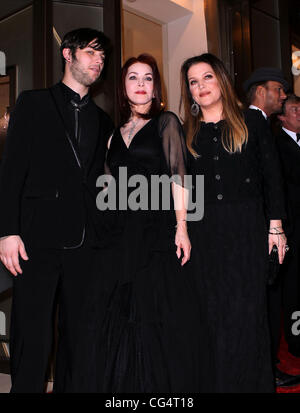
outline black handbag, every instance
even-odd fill
[[[274,285],[279,273],[280,269],[279,258],[278,253],[278,249],[276,245],[274,245],[269,256],[269,260],[268,277],[268,285],[270,286]]]

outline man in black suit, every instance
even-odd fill
[[[290,93],[283,105],[282,112],[278,117],[282,126],[276,137],[282,163],[286,194],[288,219],[286,229],[290,247],[290,251],[281,269],[282,283],[282,306],[284,322],[284,330],[289,352],[295,356],[300,358],[300,337],[298,329],[293,327],[298,318],[297,314],[293,314],[300,311],[300,97]]]
[[[112,130],[112,120],[90,99],[89,88],[99,77],[103,68],[108,41],[102,32],[83,28],[66,34],[60,47],[64,73],[62,81],[49,89],[29,91],[20,94],[10,120],[5,151],[1,167],[0,184],[0,259],[14,276],[11,328],[11,362],[12,392],[43,392],[48,359],[52,341],[52,324],[55,302],[59,303],[59,320],[58,325],[59,337],[54,388],[56,392],[66,391],[72,379],[72,363],[78,337],[78,322],[81,314],[86,289],[91,281],[90,271],[97,243],[96,206],[96,179],[102,172],[107,140]]]
[[[247,99],[249,104],[249,108],[253,110],[259,110],[270,125],[270,117],[281,112],[283,104],[287,96],[285,91],[289,89],[289,85],[280,69],[271,67],[262,67],[255,70],[248,79],[244,83],[244,89],[247,93]],[[269,317],[270,331],[275,377],[277,386],[291,386],[300,382],[300,377],[287,374],[281,371],[278,367],[279,361],[277,355],[280,343],[281,323],[281,300],[282,290],[281,279],[278,279],[276,283],[268,288],[268,297]],[[278,228],[278,231],[283,231],[282,229]]]

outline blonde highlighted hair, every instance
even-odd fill
[[[191,114],[191,106],[194,102],[190,91],[188,79],[188,71],[193,64],[204,63],[209,64],[214,72],[219,84],[221,94],[223,110],[222,118],[225,120],[225,125],[222,131],[222,142],[224,149],[230,153],[241,152],[243,145],[247,143],[248,139],[248,130],[244,120],[242,109],[242,105],[237,96],[230,77],[223,63],[215,56],[209,53],[187,59],[181,67],[181,93],[180,110],[183,119],[186,132],[186,141],[188,149],[195,158],[199,156],[193,147],[193,142],[200,129],[201,121],[203,117],[200,105],[198,117]]]

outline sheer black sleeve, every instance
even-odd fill
[[[186,148],[184,132],[179,120],[175,114],[171,112],[165,112],[160,115],[159,120],[159,133],[162,139],[162,143],[164,154],[169,172],[170,176],[174,176],[175,183],[186,186],[185,180],[185,176],[187,173],[187,150]]]

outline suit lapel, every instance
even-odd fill
[[[79,154],[78,150],[75,146],[74,142],[72,140],[73,132],[69,130],[67,123],[65,120],[69,115],[65,103],[64,105],[64,100],[61,89],[58,83],[49,89],[50,93],[57,111],[61,122],[65,132],[65,135],[69,144],[70,145],[77,164],[81,169],[81,163]]]
[[[297,142],[283,130],[281,130],[282,137],[293,151],[298,151],[299,155],[300,153],[300,147]]]

